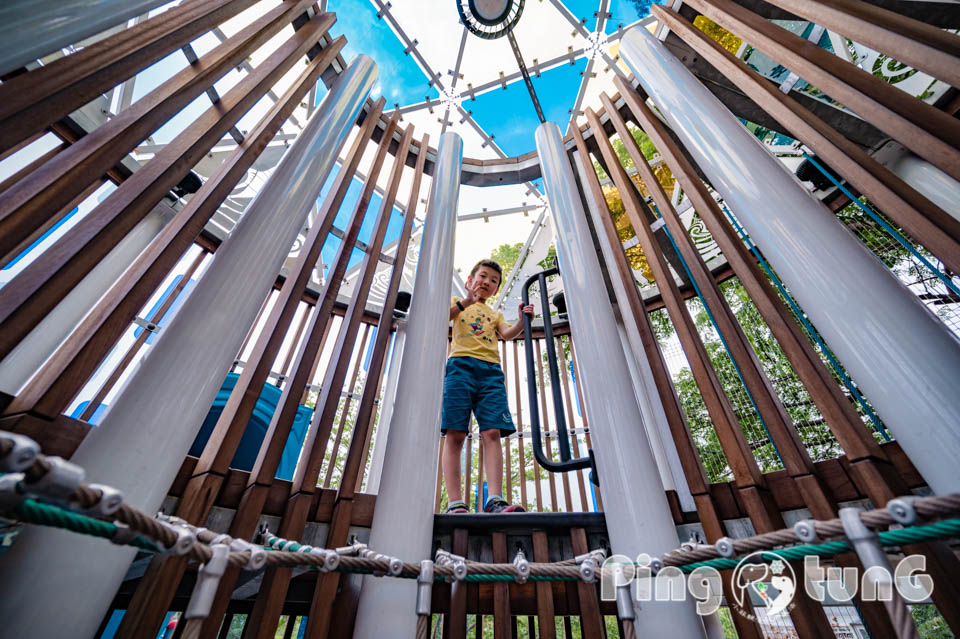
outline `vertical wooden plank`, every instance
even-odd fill
[[[340,410],[340,417],[328,465],[324,479],[324,488],[328,488],[333,475],[346,421],[356,388],[357,379],[359,375],[359,371],[365,357],[366,346],[370,331],[370,324],[364,326],[359,349],[356,351],[356,358],[348,388],[348,395],[344,400],[343,406]]]
[[[536,585],[537,615],[539,626],[538,638],[543,639],[556,639],[554,606],[551,582],[537,581]],[[548,541],[546,532],[542,530],[533,530],[532,535],[534,550],[534,562],[549,562]]]
[[[473,464],[472,459],[472,454],[473,434],[468,432],[465,447],[466,454],[465,461],[465,467],[463,475],[464,479],[464,488],[463,497],[468,505],[468,509],[471,509],[472,499],[472,468]]]
[[[510,639],[511,631],[510,584],[505,582],[495,582],[494,587],[494,639]],[[492,539],[493,561],[497,563],[509,563],[506,535],[506,532],[492,532]]]
[[[518,345],[516,339],[513,342],[513,362],[516,409],[517,409],[518,449],[518,458],[519,478],[521,497],[521,503],[525,511],[529,509],[527,498],[526,459],[524,448],[524,429],[522,415],[522,395],[520,385],[520,371],[518,361]]]
[[[537,372],[540,392],[541,432],[545,447],[545,453],[550,460],[554,460],[552,451],[551,438],[549,434],[550,430],[550,423],[547,406],[547,391],[544,381],[541,348],[541,340],[535,340],[536,350]],[[555,473],[545,470],[548,480],[548,485],[550,493],[551,507],[552,512],[558,512],[556,492],[556,478]],[[538,470],[540,465],[534,460]]]
[[[511,437],[507,437],[505,443],[505,449],[504,464],[506,485],[505,498],[510,503],[514,502],[513,490],[511,448]],[[506,341],[501,340],[500,344],[501,348],[501,360],[504,373],[505,389],[509,395],[509,379],[507,361]]]
[[[592,451],[592,444],[590,434],[590,429],[587,414],[584,403],[582,388],[580,382],[580,374],[576,358],[574,343],[571,334],[571,362],[573,366],[578,399],[584,427],[584,435],[587,449]],[[596,497],[597,505],[597,511],[602,513],[603,507],[600,487],[594,485],[592,489]]]
[[[581,631],[584,639],[601,639],[603,621],[600,611],[596,586],[577,581],[577,592],[580,608]],[[575,555],[581,555],[590,551],[585,530],[581,528],[572,528],[570,532],[572,547]]]
[[[451,639],[466,639],[466,582],[455,582],[451,584],[450,612],[444,617],[444,637]],[[467,529],[457,529],[453,530],[452,552],[465,558],[468,550],[468,536]]]
[[[445,443],[445,437],[441,435],[437,463],[437,478],[435,500],[435,513],[439,513],[441,505],[441,487],[443,484],[443,477],[442,466],[443,450]]]
[[[576,433],[576,423],[574,418],[569,380],[569,370],[564,352],[562,339],[558,336],[556,339],[559,364],[562,370],[561,377],[563,381],[563,390],[568,428],[571,435],[571,441],[573,454],[576,459],[580,457],[579,439]],[[577,479],[581,502],[581,509],[586,513],[589,509],[582,469],[573,472]],[[572,506],[568,505],[568,510],[572,510]]]
[[[301,338],[305,327],[309,318],[311,309],[305,305],[305,307],[293,338],[287,351],[279,371],[278,371],[282,378],[277,380],[277,386],[282,386],[283,378],[288,377],[291,362]]]

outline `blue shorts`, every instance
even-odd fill
[[[510,412],[507,400],[504,374],[499,364],[485,361],[471,357],[452,357],[447,360],[443,396],[441,432],[445,433],[449,430],[468,432],[471,411],[476,418],[481,432],[488,429],[499,428],[502,438],[516,431]]]

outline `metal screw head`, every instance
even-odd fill
[[[799,540],[805,543],[814,543],[817,539],[817,535],[813,521],[807,520],[796,522],[793,529],[795,534]]]
[[[722,537],[714,544],[717,551],[722,557],[731,558],[735,556],[736,552],[734,548],[733,540],[728,537]]]

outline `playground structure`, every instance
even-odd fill
[[[154,91],[88,131],[77,114],[94,98],[256,3],[248,0],[191,0],[39,67],[30,62],[44,52],[0,58],[0,154],[7,159],[50,131],[63,141],[0,184],[0,251],[5,265],[30,254],[30,262],[0,291],[0,426],[5,475],[0,502],[16,533],[0,558],[0,617],[11,636],[152,637],[207,584],[209,603],[174,636],[226,637],[241,618],[245,637],[292,636],[425,636],[441,614],[443,636],[464,637],[468,619],[492,618],[494,637],[510,637],[520,622],[551,638],[557,619],[567,634],[602,638],[612,615],[621,635],[723,636],[718,617],[696,615],[693,602],[605,602],[589,573],[598,549],[630,557],[646,552],[671,565],[687,565],[673,551],[691,536],[712,549],[689,560],[715,560],[728,537],[741,555],[755,536],[787,546],[802,540],[788,525],[800,517],[832,522],[847,505],[882,507],[903,496],[926,495],[913,533],[892,539],[891,519],[861,518],[898,554],[921,554],[934,584],[930,602],[953,632],[960,632],[960,564],[954,550],[960,446],[960,277],[959,9],[949,3],[693,0],[653,9],[651,21],[624,33],[618,51],[628,69],[567,134],[550,121],[530,132],[536,151],[500,161],[464,159],[460,137],[448,132],[433,141],[369,94],[379,74],[370,57],[343,60],[334,15],[305,0],[286,0],[268,9]],[[517,343],[499,345],[519,434],[505,441],[505,493],[533,512],[521,516],[442,515],[438,420],[459,187],[527,182],[541,176],[546,193],[568,318],[546,316],[527,328],[525,359]],[[935,100],[913,96],[818,45],[825,31],[861,43],[948,86]],[[328,89],[257,194],[224,229],[224,204],[319,81]],[[101,32],[114,3],[106,0],[52,29],[43,8],[20,31],[43,33],[48,52]],[[136,171],[124,164],[128,153],[198,95],[212,91],[217,100]],[[907,608],[854,598],[860,620],[874,638],[917,636]],[[806,188],[737,118],[793,138],[821,187]],[[705,18],[799,77],[775,83],[703,30]],[[835,637],[825,606],[799,592],[789,616],[795,637]],[[933,288],[912,287],[873,244],[877,227],[896,240]],[[39,242],[107,179],[118,187],[49,247]],[[835,566],[864,568],[873,555],[837,522],[826,537],[851,539],[832,559]],[[549,461],[594,458],[596,486],[586,464],[558,474],[533,461],[532,412]],[[273,50],[221,96],[214,83],[282,31]],[[237,130],[239,120],[296,66],[298,73],[249,131]],[[204,182],[187,176],[227,134],[237,143]],[[484,477],[467,440],[464,491],[482,504]],[[729,615],[739,638],[768,636],[758,616]],[[694,236],[691,209],[718,250],[707,260]],[[122,492],[121,510],[104,510],[110,490],[86,486],[76,467],[98,484]],[[335,235],[341,240],[324,273],[316,269],[325,242]],[[640,128],[660,155],[653,167],[631,131]],[[341,211],[354,178],[364,183],[353,210]],[[771,20],[810,22],[806,38]],[[800,77],[835,103],[794,90]],[[22,449],[34,455],[20,468],[4,457]],[[100,370],[132,329],[112,370]],[[191,534],[198,539],[180,554],[168,550]],[[770,367],[769,342],[787,368]],[[403,289],[412,292],[409,309],[396,306]],[[215,551],[222,533],[240,544]],[[134,546],[88,537],[96,530]],[[524,378],[540,388],[525,400]],[[638,246],[650,279],[635,264]],[[114,518],[141,536],[122,535]],[[670,370],[683,359],[687,378]]]

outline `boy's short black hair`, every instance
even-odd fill
[[[482,267],[487,267],[497,272],[500,278],[500,282],[498,282],[498,291],[503,278],[501,266],[496,261],[488,259],[478,261],[469,273],[471,277]]]

